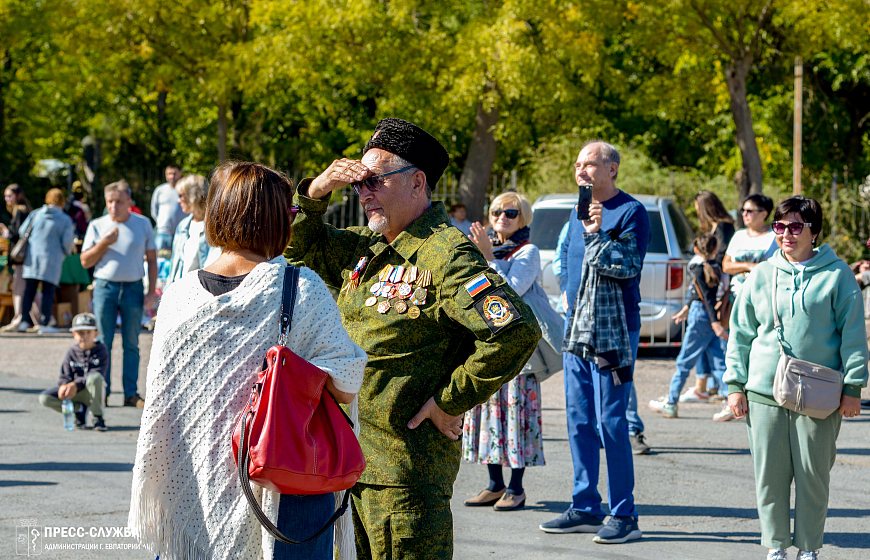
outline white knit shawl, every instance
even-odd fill
[[[279,319],[285,263],[281,257],[257,266],[237,289],[216,298],[200,285],[197,273],[181,278],[164,294],[157,317],[148,372],[146,397],[134,466],[131,505],[128,524],[140,543],[163,560],[271,560],[274,541],[260,526],[241,491],[231,449],[231,436],[236,418],[245,405],[267,350],[278,341]],[[288,347],[328,373],[339,390],[356,393],[360,387],[367,358],[363,350],[351,341],[342,325],[338,309],[323,281],[312,270],[302,267]],[[343,560],[355,557],[350,510],[336,525],[336,553]],[[254,492],[268,517],[275,523],[280,495],[253,485]],[[356,421],[356,399],[350,411]]]

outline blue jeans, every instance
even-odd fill
[[[574,470],[573,509],[601,518],[606,517],[601,505],[601,497],[597,489],[600,459],[600,444],[604,446],[606,456],[608,497],[611,514],[617,516],[637,516],[633,495],[634,480],[633,459],[626,413],[633,383],[615,385],[610,371],[602,371],[594,364],[569,353],[563,353],[568,435]],[[629,333],[633,353],[636,359],[639,338],[639,330]]]
[[[681,349],[676,361],[676,370],[671,379],[668,399],[670,403],[677,403],[685,383],[693,367],[698,367],[699,360],[703,357],[709,365],[711,373],[724,395],[727,389],[721,380],[725,372],[724,351],[725,342],[716,336],[712,328],[710,319],[705,307],[700,301],[693,301],[690,307],[686,329]]]
[[[708,391],[713,390],[719,390],[720,387],[716,377],[711,374],[712,368],[705,352],[699,358],[695,365],[696,377],[699,378],[707,378],[707,382],[706,386]]]
[[[300,540],[309,538],[329,520],[336,508],[333,493],[313,495],[280,495],[278,517],[276,525],[280,532],[292,540]],[[273,560],[332,560],[334,526],[327,529],[316,539],[297,545],[285,544],[275,540]]]
[[[138,342],[144,303],[144,286],[142,280],[131,282],[115,282],[95,278],[93,294],[93,305],[99,328],[99,340],[107,346],[109,354],[109,368],[106,374],[106,395],[110,395],[111,381],[111,357],[116,321],[119,311],[121,315],[121,330],[123,350],[123,381],[124,399],[137,395],[137,388],[140,358]]]
[[[163,249],[167,249],[171,251],[172,249],[173,236],[169,234],[163,233],[155,233],[155,240],[156,250],[159,251]]]

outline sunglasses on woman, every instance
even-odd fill
[[[510,209],[504,210],[499,209],[491,211],[491,215],[496,218],[499,218],[503,214],[509,219],[516,219],[519,214],[519,210],[515,209]]]
[[[407,166],[398,170],[370,177],[363,180],[351,183],[351,186],[355,192],[359,195],[364,185],[370,192],[376,192],[384,186],[383,178],[414,168],[416,166]]]
[[[811,227],[812,223],[791,222],[787,223],[781,222],[773,222],[771,225],[773,230],[776,235],[783,235],[787,229],[791,235],[796,236],[800,235],[805,227]]]

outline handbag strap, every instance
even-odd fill
[[[782,355],[785,355],[785,351],[782,343],[784,336],[782,326],[778,312],[777,301],[778,275],[778,268],[774,267],[772,298],[772,308],[774,325],[774,329],[776,333],[777,339]]]
[[[288,264],[285,270],[285,274],[283,284],[283,290],[280,320],[280,325],[279,344],[286,347],[287,338],[290,332],[292,315],[295,308],[299,272],[298,268]]]
[[[350,489],[346,490],[341,506],[324,525],[321,529],[311,536],[300,541],[293,540],[285,536],[271,521],[262,510],[253,493],[249,478],[249,465],[250,459],[247,439],[250,421],[253,417],[253,411],[249,411],[244,417],[239,441],[237,459],[240,485],[252,511],[266,531],[277,540],[286,544],[301,544],[319,537],[339,519],[346,511],[349,505]]]
[[[262,510],[253,493],[249,478],[249,447],[247,443],[250,420],[253,418],[254,412],[250,411],[244,416],[238,448],[237,461],[240,485],[252,511],[266,531],[277,540],[286,544],[300,544],[317,538],[335,523],[347,511],[350,495],[350,489],[346,490],[341,506],[325,524],[322,528],[313,535],[301,541],[295,541],[283,535]],[[280,321],[279,345],[285,346],[290,331],[292,315],[295,308],[299,274],[299,269],[289,264],[285,270]],[[342,413],[353,428],[353,423],[340,407]]]

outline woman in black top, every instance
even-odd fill
[[[676,370],[671,381],[668,395],[658,400],[650,401],[649,408],[669,418],[677,417],[682,388],[691,370],[702,356],[706,356],[708,362],[711,366],[711,372],[720,384],[725,370],[723,341],[727,341],[728,333],[718,319],[715,307],[720,284],[724,281],[721,269],[716,261],[718,242],[714,235],[707,233],[699,236],[694,243],[695,253],[704,259],[703,263],[692,270],[692,283],[695,288],[689,302],[673,319],[677,322],[688,320],[682,346],[676,361]]]
[[[4,194],[6,209],[12,217],[7,227],[0,223],[0,234],[8,240],[10,248],[18,242],[20,228],[32,210],[31,206],[24,195],[23,188],[16,184],[11,184],[6,187]],[[11,323],[0,330],[4,332],[16,332],[22,319],[21,310],[25,286],[25,282],[22,275],[24,265],[17,265],[13,266],[10,261],[7,266],[13,273],[13,302],[14,316]],[[32,325],[41,317],[38,308],[40,301],[34,303],[32,316],[33,320]]]
[[[695,207],[699,222],[700,233],[710,232],[718,239],[718,248],[716,260],[721,266],[728,245],[735,232],[734,219],[728,212],[719,198],[710,191],[702,190],[694,198]]]
[[[694,197],[694,203],[699,222],[699,229],[701,233],[712,233],[718,241],[718,249],[715,260],[721,268],[729,242],[735,233],[734,219],[728,212],[719,198],[710,191],[702,190]],[[720,387],[715,377],[711,376],[712,367],[705,354],[701,356],[696,365],[696,382],[694,387],[687,390],[680,398],[680,402],[703,402],[724,400],[724,395],[718,395]],[[687,303],[691,301],[691,297],[695,290],[694,286],[690,286],[687,299]]]

